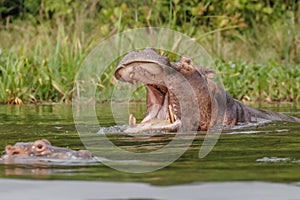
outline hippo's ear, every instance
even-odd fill
[[[212,79],[214,78],[216,74],[216,70],[210,69],[206,69],[205,72],[205,76],[206,74],[207,78]]]
[[[79,157],[83,158],[88,159],[92,157],[92,153],[91,155],[90,151],[86,150],[80,150],[78,151]]]
[[[212,79],[214,78],[217,72],[215,71],[217,70],[206,68],[201,66],[197,66],[197,69],[201,71],[207,78]]]
[[[47,139],[43,139],[41,140],[47,144],[47,145],[51,145],[51,144]]]

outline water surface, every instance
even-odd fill
[[[261,181],[266,182],[289,183],[300,182],[300,124],[281,122],[273,122],[259,126],[232,130],[222,134],[213,150],[203,159],[198,158],[199,149],[203,141],[203,134],[198,134],[187,152],[171,165],[160,170],[148,173],[138,174],[121,172],[110,168],[101,163],[90,165],[28,165],[24,164],[12,165],[0,164],[0,178],[59,180],[85,180],[119,182],[141,182],[157,186],[188,184],[202,182]],[[0,148],[3,154],[6,145],[11,145],[17,142],[23,142],[32,141],[44,138],[49,140],[54,146],[68,147],[76,150],[85,149],[77,133],[72,116],[72,109],[70,105],[43,105],[11,106],[1,105],[0,110]],[[136,152],[143,152],[162,147],[172,139],[172,134],[157,134],[153,140],[137,141],[123,134],[111,134],[107,137],[113,142],[123,148]],[[99,121],[102,126],[113,126],[115,122],[111,113],[109,104],[97,105],[97,113]],[[293,105],[286,105],[281,107],[269,105],[268,109],[285,113],[300,117],[300,108]],[[145,111],[145,104],[132,104],[131,110],[139,120]],[[123,119],[125,124],[127,119]]]

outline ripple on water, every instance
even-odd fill
[[[101,127],[97,133],[98,134],[114,133],[122,133],[130,126],[126,125],[115,125],[113,126],[105,127]]]
[[[260,158],[255,161],[258,162],[269,162],[273,163],[282,162],[287,162],[291,161],[291,158],[287,157],[283,158],[277,157],[262,157],[264,158]]]
[[[286,157],[262,157],[264,158],[260,158],[256,160],[256,162],[271,163],[285,162],[289,162],[293,163],[300,164],[300,160],[294,158]]]

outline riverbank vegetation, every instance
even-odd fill
[[[251,1],[239,0],[233,1],[221,0],[186,1],[176,0],[123,1],[91,0],[86,1],[74,0],[0,0],[0,102],[14,104],[48,102],[71,102],[74,80],[81,63],[93,47],[100,42],[115,34],[129,29],[149,26],[166,27],[183,33],[193,38],[203,46],[215,60],[218,69],[222,75],[222,79],[225,87],[235,98],[248,101],[279,101],[300,102],[300,1],[295,0],[285,1],[266,0],[260,1]],[[103,94],[102,99],[108,99],[115,82],[112,76],[112,71],[116,67],[112,66],[105,76],[100,78],[98,85]],[[144,99],[144,91],[136,95],[135,99]]]

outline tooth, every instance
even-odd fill
[[[169,118],[171,123],[174,123],[175,122],[175,118],[174,114],[172,110],[172,106],[170,104],[168,107],[168,112]]]
[[[132,78],[134,77],[135,73],[134,72],[130,72],[129,77]]]
[[[131,127],[136,125],[136,119],[133,114],[130,114],[129,117],[129,126],[131,126]]]

